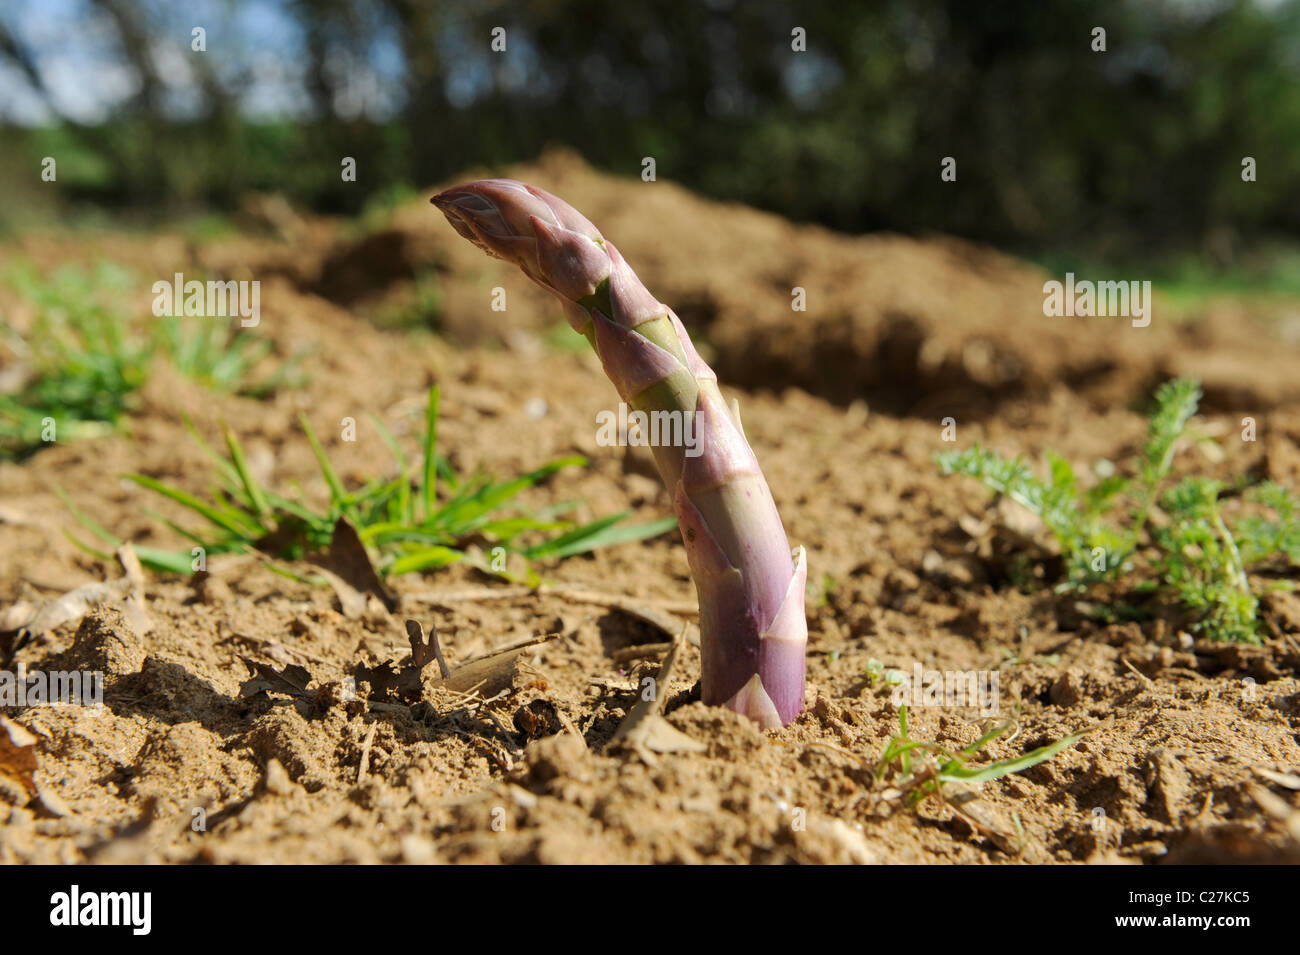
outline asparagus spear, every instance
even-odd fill
[[[511,262],[562,300],[569,323],[589,339],[622,399],[635,411],[676,413],[694,424],[695,447],[660,445],[653,448],[659,473],[671,493],[699,597],[702,656],[702,698],[708,704],[726,706],[772,729],[786,725],[803,709],[807,628],[805,610],[806,559],[802,546],[792,552],[768,486],[743,433],[737,408],[729,409],[720,394],[715,373],[701,360],[678,316],[650,294],[616,249],[584,216],[560,199],[536,187],[515,180],[493,179],[465,183],[432,198],[458,233],[492,256]]]

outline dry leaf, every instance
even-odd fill
[[[121,596],[124,591],[123,580],[108,582],[99,582],[85,585],[68,592],[48,602],[28,621],[21,628],[33,634],[45,633],[65,623],[79,621],[94,607],[110,599]]]
[[[249,669],[252,676],[240,685],[240,697],[250,697],[262,692],[274,692],[301,699],[314,698],[315,693],[307,688],[313,677],[304,667],[297,665],[288,665],[278,671],[272,666],[260,663],[241,656],[240,658]]]
[[[644,695],[640,696],[611,740],[611,746],[618,745],[625,746],[638,754],[648,765],[655,765],[656,761],[652,753],[703,752],[707,747],[678,730],[663,718],[660,713],[673,668],[684,641],[679,635],[665,656],[655,680],[655,692],[647,699]]]
[[[0,715],[0,776],[15,783],[25,791],[29,798],[38,792],[34,777],[37,766],[37,751],[35,747],[38,738],[24,727]]]
[[[124,544],[114,552],[125,576],[112,581],[91,583],[74,589],[44,604],[26,620],[18,621],[14,606],[5,613],[5,622],[13,625],[17,631],[37,635],[50,631],[65,623],[79,621],[94,607],[107,601],[126,598],[135,604],[132,613],[138,620],[143,613],[144,597],[144,576],[139,560],[130,544]]]
[[[642,719],[624,739],[634,746],[641,746],[653,752],[661,754],[689,752],[705,752],[708,746],[684,734],[659,714],[649,714]]]
[[[407,619],[405,625],[411,649],[411,664],[400,665],[396,660],[369,667],[358,664],[353,671],[354,679],[359,683],[364,682],[369,683],[373,694],[408,703],[418,703],[423,697],[422,669],[436,659],[443,674],[447,673],[435,627],[426,641],[422,626],[415,620]]]
[[[353,675],[358,685],[364,682],[371,686],[371,697],[383,698],[390,702],[417,703],[423,698],[423,684],[419,667],[410,666],[398,667],[393,662],[385,662],[372,667],[359,664],[353,668]]]
[[[16,631],[21,628],[36,615],[38,608],[36,604],[24,599],[20,599],[0,614],[0,632],[7,632]]]
[[[406,703],[416,703],[424,698],[423,670],[430,662],[437,661],[442,675],[431,681],[430,686],[443,688],[460,693],[476,690],[487,698],[514,686],[518,658],[524,650],[555,638],[555,634],[530,638],[474,658],[456,667],[449,667],[444,659],[435,628],[426,640],[423,629],[417,621],[407,619],[406,628],[412,651],[410,664],[389,661],[373,667],[358,664],[352,671],[356,682],[369,682],[373,693]]]
[[[1289,773],[1281,773],[1273,771],[1260,767],[1255,767],[1254,771],[1263,778],[1278,785],[1283,786],[1288,789],[1300,791],[1300,776]]]
[[[366,596],[357,590],[332,571],[319,565],[313,565],[320,575],[324,577],[334,591],[339,600],[341,613],[348,619],[358,619],[366,614],[369,605]]]
[[[352,620],[364,615],[368,609],[367,594],[374,595],[388,612],[396,611],[399,601],[379,577],[358,532],[346,518],[340,517],[335,523],[328,551],[323,557],[312,562],[322,571],[338,596],[344,615]]]
[[[404,621],[412,651],[412,661],[414,666],[421,669],[435,659],[439,665],[440,675],[445,679],[451,672],[443,657],[435,626],[426,642],[422,626],[415,620],[409,619]]]
[[[553,640],[558,635],[551,634],[539,637],[532,637],[507,647],[499,649],[475,658],[453,668],[447,677],[435,681],[434,685],[441,686],[456,692],[466,692],[477,687],[482,696],[492,696],[501,691],[512,687],[517,674],[518,657],[524,650]]]

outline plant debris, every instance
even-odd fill
[[[708,748],[702,743],[691,738],[668,722],[661,714],[663,703],[676,661],[684,641],[679,635],[665,656],[655,677],[641,686],[638,698],[611,740],[611,748],[625,747],[633,752],[649,765],[657,765],[655,754],[702,752]]]
[[[15,785],[29,798],[36,795],[37,787],[34,777],[38,764],[36,747],[37,737],[24,727],[0,715],[0,782]],[[0,796],[5,795],[8,787],[0,784]]]

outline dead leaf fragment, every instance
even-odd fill
[[[399,607],[397,597],[390,591],[377,574],[364,544],[355,528],[344,516],[335,522],[328,551],[313,563],[331,585],[339,599],[342,612],[350,619],[357,619],[369,611],[368,595],[373,595],[386,611],[391,613]]]
[[[389,661],[373,667],[358,664],[353,671],[353,675],[358,684],[364,682],[370,685],[372,694],[392,700],[414,704],[423,698],[423,670],[430,662],[437,661],[444,678],[450,673],[443,657],[435,626],[427,639],[420,623],[412,619],[407,619],[405,625],[411,650],[411,663],[399,666],[398,661]]]
[[[37,605],[27,599],[20,599],[0,613],[0,632],[16,631],[22,627],[29,621],[34,618],[38,609]]]
[[[683,643],[683,637],[679,636],[665,656],[655,680],[655,693],[640,696],[611,740],[611,746],[621,746],[631,749],[649,765],[654,765],[657,761],[652,753],[704,752],[708,747],[678,730],[659,714],[677,656]]]
[[[371,689],[370,698],[395,702],[417,703],[423,698],[423,685],[420,668],[412,666],[397,667],[393,662],[385,662],[372,667],[359,664],[353,668],[353,676],[357,684],[368,683]]]
[[[1263,778],[1269,781],[1295,791],[1300,791],[1300,775],[1289,773],[1283,773],[1277,772],[1260,767],[1255,767],[1254,771]]]
[[[274,692],[301,699],[313,698],[316,694],[307,688],[313,677],[304,667],[291,664],[278,671],[270,665],[257,662],[242,656],[240,658],[248,668],[252,676],[240,685],[240,697],[250,697],[262,692]]]
[[[426,641],[422,626],[417,620],[407,619],[405,625],[412,651],[412,662],[415,667],[421,669],[434,660],[438,663],[441,676],[445,678],[450,675],[450,669],[443,657],[435,626]]]
[[[124,573],[123,577],[110,581],[90,583],[74,589],[36,608],[29,603],[20,602],[29,612],[27,619],[20,619],[19,604],[10,607],[3,616],[5,626],[0,628],[0,647],[6,658],[26,643],[27,637],[40,635],[69,622],[79,622],[94,608],[110,600],[123,601],[125,613],[138,633],[146,633],[152,625],[145,610],[144,575],[137,556],[129,543],[118,548],[115,555]]]
[[[554,640],[557,634],[549,634],[544,636],[527,638],[519,642],[472,659],[461,665],[454,667],[446,678],[437,680],[434,684],[458,692],[466,692],[477,687],[482,696],[491,696],[513,686],[517,671],[518,658],[524,650]]]
[[[36,795],[37,791],[34,775],[37,765],[36,736],[24,727],[0,715],[0,777],[16,784],[30,797]]]

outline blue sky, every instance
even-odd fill
[[[305,60],[302,37],[283,0],[247,0],[235,3],[201,0],[180,4],[143,0],[157,38],[152,53],[165,88],[167,109],[182,118],[200,103],[190,58],[202,55],[225,82],[245,74],[250,80],[240,106],[252,116],[302,116],[310,106],[302,81]],[[138,92],[139,82],[133,70],[118,59],[114,26],[86,0],[37,0],[0,3],[0,21],[32,54],[49,85],[58,110],[88,123],[107,117],[114,107]],[[400,99],[401,54],[394,35],[378,38],[361,62],[339,62],[333,67],[347,80],[336,107],[343,113],[363,112],[380,118],[392,112]],[[35,124],[51,120],[50,110],[30,88],[20,70],[0,61],[0,122]],[[206,29],[207,53],[191,51],[192,29]]]

